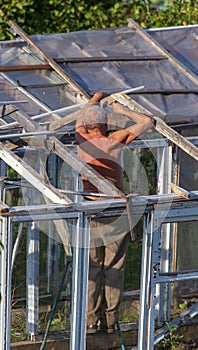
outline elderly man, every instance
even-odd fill
[[[89,273],[88,290],[87,321],[87,333],[94,333],[103,330],[109,333],[116,331],[116,327],[118,320],[118,310],[123,289],[124,279],[124,269],[129,240],[130,240],[130,228],[125,214],[119,217],[97,218],[91,220],[90,225],[91,230],[90,239]],[[152,119],[145,115],[134,112],[117,102],[113,102],[113,112],[125,115],[132,119],[136,123],[125,129],[118,130],[106,135],[107,129],[107,118],[105,110],[97,104],[103,98],[103,93],[96,93],[81,112],[76,123],[76,138],[78,145],[78,156],[105,178],[113,183],[117,188],[123,192],[123,170],[121,164],[121,158],[123,147],[131,142],[138,136],[144,132],[152,126]],[[83,187],[85,200],[96,200],[100,199],[97,188],[82,175]]]

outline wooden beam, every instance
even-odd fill
[[[18,122],[18,125],[20,125],[26,129],[24,130],[30,131],[28,130],[27,130],[29,125],[31,124],[32,132],[37,131],[38,124],[36,122],[26,115],[26,116],[20,112],[16,106],[12,105],[7,105],[6,108],[6,115],[11,115],[12,119],[13,119]],[[9,129],[9,124],[7,126]]]
[[[189,199],[190,197],[190,193],[182,188],[172,183],[170,183],[171,190],[176,194],[185,198]]]
[[[106,62],[112,61],[110,62],[119,61],[135,61],[156,60],[162,60],[166,59],[165,57],[161,56],[136,56],[136,57],[129,55],[129,57],[125,56],[118,57],[120,56],[112,57],[114,56],[108,57],[82,57],[60,58],[55,58],[52,60],[56,63],[77,63],[88,62],[86,63],[95,62]],[[48,63],[44,63],[42,64],[30,64],[16,65],[0,66],[0,72],[22,71],[44,70],[50,70],[54,68]]]
[[[125,197],[125,195],[119,190],[109,181],[102,176],[90,166],[81,160],[77,155],[62,144],[56,137],[52,136],[45,138],[45,136],[41,136],[39,138],[43,138],[43,147],[51,152],[53,152],[59,156],[63,160],[79,173],[83,175],[93,184],[98,188],[99,192],[109,195],[113,197]],[[12,118],[22,125],[27,132],[36,131],[41,131],[46,130],[42,127],[39,124],[31,119],[29,116],[25,115],[16,111]],[[38,137],[35,142],[33,140],[35,148],[38,143]],[[10,106],[10,108],[14,108],[14,106]],[[31,144],[31,138],[30,141]]]
[[[67,124],[71,123],[76,120],[79,114],[79,111],[77,111],[70,114],[56,121],[53,121],[49,126],[49,130],[56,130],[67,125]],[[123,92],[127,94],[127,93],[131,93],[139,91],[143,89],[144,87],[145,86],[140,86],[138,87],[137,87],[125,90],[126,91],[122,91],[123,94]],[[75,106],[73,107],[83,107],[83,104],[79,104]],[[71,107],[68,108],[72,108],[72,105]]]
[[[54,119],[50,124],[49,126],[49,130],[54,130],[72,122],[76,119],[79,112],[79,109],[83,107],[86,103],[87,102],[85,102],[78,104],[73,104],[75,105],[65,107],[50,111],[51,112],[45,112],[31,117],[31,120],[34,120],[53,115]],[[16,107],[12,109],[11,110],[9,105],[10,105],[9,101],[8,100],[6,106],[1,106],[1,101],[0,104],[0,113],[3,117],[12,113],[18,110]],[[19,123],[15,122],[8,123],[3,125],[0,125],[0,129],[2,130],[10,128],[19,126]],[[72,110],[74,110],[77,109],[77,111],[69,114],[69,115],[65,117],[61,117],[56,114],[63,113],[68,113]],[[12,102],[11,104],[14,104],[14,101],[10,101]],[[64,122],[61,120],[65,118]],[[67,121],[66,123],[66,119],[67,117]],[[16,103],[17,105],[17,100]]]
[[[77,118],[79,114],[79,111],[77,111],[72,113],[68,115],[67,115],[56,121],[52,121],[49,126],[49,130],[54,131],[59,129],[75,121],[76,121]]]
[[[54,60],[58,63],[73,63],[92,62],[103,62],[101,63],[108,61],[106,62],[121,61],[134,61],[157,60],[164,60],[167,58],[161,55],[157,56],[151,55],[153,56],[144,56],[138,55],[140,56],[134,56],[126,54],[127,55],[119,56],[112,56],[88,57],[83,56],[79,57],[54,58]]]
[[[140,36],[148,43],[160,53],[158,54],[162,54],[165,57],[175,66],[182,71],[185,76],[187,77],[197,85],[198,81],[198,80],[197,76],[193,75],[190,71],[173,56],[153,38],[145,31],[133,20],[131,18],[129,19],[128,20],[128,26],[133,29],[135,29]]]
[[[0,213],[5,213],[9,211],[9,207],[2,201],[0,201]]]
[[[106,62],[112,61],[110,62],[119,61],[135,61],[156,60],[162,60],[166,59],[165,57],[161,56],[133,56],[129,55],[127,58],[127,56],[123,56],[119,57],[120,56],[112,57],[114,56],[108,57],[83,57],[59,58],[53,58],[54,63],[77,63],[88,62],[86,63],[95,62]],[[0,72],[21,71],[45,70],[50,70],[54,68],[48,63],[44,63],[42,64],[29,64],[4,66],[0,66]]]
[[[175,130],[174,130],[170,127],[162,120],[159,118],[158,118],[155,116],[154,118],[156,122],[155,126],[156,130],[166,137],[170,140],[185,152],[192,157],[197,160],[198,160],[198,148],[189,141]]]
[[[73,87],[76,92],[81,94],[87,102],[90,98],[90,96],[63,70],[57,63],[40,48],[25,32],[22,28],[13,21],[10,20],[9,22],[11,26],[17,34],[18,34],[31,46],[38,52],[53,69],[65,80]]]
[[[12,85],[13,89],[13,90],[17,90],[19,91],[25,96],[32,102],[36,104],[39,109],[42,109],[48,112],[52,110],[51,109],[29,92],[26,90],[15,81],[11,79],[5,73],[4,79],[7,80],[8,84],[6,84],[6,89],[10,90],[10,84]],[[13,126],[15,126],[17,125],[13,123],[9,123],[9,128]],[[17,95],[18,94],[15,94],[15,98]],[[57,116],[56,116],[57,119],[59,117]],[[2,126],[1,124],[0,129]],[[54,116],[53,114],[53,117],[56,117]],[[8,123],[7,124],[8,126]]]
[[[99,191],[100,192],[113,197],[125,197],[125,195],[119,190],[109,181],[107,180],[90,166],[86,163],[81,160],[75,153],[71,151],[66,147],[64,147],[62,143],[55,137],[51,136],[45,143],[48,150],[55,153],[56,154],[63,160],[67,163],[75,170],[80,174],[84,175]]]
[[[147,94],[161,94],[165,95],[176,94],[198,94],[198,89],[194,88],[195,89],[190,88],[192,89],[152,89],[146,88],[146,89],[141,91],[141,92],[136,91],[131,94],[140,94],[138,95]]]
[[[155,126],[156,130],[170,140],[184,151],[189,155],[195,159],[198,160],[198,148],[189,141],[182,136],[166,124],[163,120],[156,116],[152,115],[150,111],[143,107],[126,95],[121,93],[116,93],[111,95],[110,99],[116,100],[121,103],[127,106],[132,110],[136,110],[140,112],[148,115],[154,119],[155,121]]]
[[[7,147],[0,143],[0,158],[13,169],[24,178],[46,197],[50,199],[53,203],[64,204],[68,204],[72,203],[72,201],[59,192],[55,187],[50,184],[46,184],[46,183],[40,175],[31,167],[19,157],[15,154],[9,150],[8,151]]]
[[[3,100],[1,101],[0,102],[0,106],[6,104],[14,104],[27,103],[30,101],[26,100],[17,100],[19,101],[11,100]]]
[[[48,64],[29,65],[27,65],[23,64],[25,65],[4,66],[0,66],[0,72],[4,72],[19,71],[25,71],[42,70],[48,70],[53,68]]]
[[[184,189],[179,186],[176,185],[172,183],[170,185],[172,191],[179,196],[183,197],[187,199],[198,199],[198,194],[194,191],[188,191]]]

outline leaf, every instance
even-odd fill
[[[183,310],[187,307],[186,303],[181,303],[177,306],[179,306],[179,309]]]

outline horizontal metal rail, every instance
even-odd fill
[[[77,217],[79,212],[85,212],[89,215],[96,215],[105,216],[105,214],[118,215],[126,208],[126,199],[102,199],[102,200],[78,202],[79,203],[71,203],[66,205],[56,204],[50,204],[10,207],[8,207],[6,212],[1,212],[1,216],[12,216],[14,221],[21,221],[31,220],[31,214],[39,220],[44,220],[49,217],[58,214],[58,218],[62,218]],[[132,196],[131,199],[134,215],[138,215],[141,213],[147,213],[154,209],[157,214],[160,222],[176,222],[183,218],[183,221],[188,219],[188,214],[191,221],[191,215],[190,213],[194,207],[194,219],[198,214],[198,199],[188,199],[172,194],[168,195]],[[198,194],[198,191],[194,192]]]

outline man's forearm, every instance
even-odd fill
[[[135,122],[137,122],[136,123],[140,121],[140,118],[146,120],[151,120],[151,118],[144,114],[130,110],[129,108],[123,105],[118,102],[114,102],[113,104],[113,108],[114,112],[122,114],[127,116]]]

